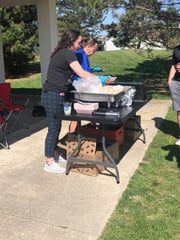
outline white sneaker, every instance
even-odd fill
[[[177,139],[175,144],[179,146],[180,146],[180,138]]]
[[[60,154],[58,159],[60,163],[61,162],[67,162],[66,158],[65,160]]]
[[[66,169],[64,167],[60,167],[56,162],[54,162],[50,165],[49,165],[46,163],[44,167],[44,170],[48,172],[61,173],[65,173]]]

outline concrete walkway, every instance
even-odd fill
[[[120,176],[120,184],[116,184],[115,178],[105,175],[100,175],[93,177],[72,172],[67,176],[64,174],[54,174],[43,171],[44,163],[44,141],[47,130],[45,121],[42,117],[38,123],[34,123],[29,130],[20,130],[13,133],[8,136],[11,143],[10,150],[0,149],[0,159],[1,163],[0,174],[0,239],[5,240],[97,240],[116,206],[131,177],[134,173],[142,159],[148,147],[158,130],[155,125],[153,118],[162,119],[166,116],[171,101],[166,101],[152,100],[137,113],[141,116],[142,122],[142,126],[145,130],[146,138],[146,145],[138,139],[123,157],[118,165]],[[68,128],[68,122],[63,122],[63,129],[62,134],[66,133]],[[19,137],[24,135],[24,138]]]

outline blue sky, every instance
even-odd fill
[[[111,24],[112,22],[116,22],[119,21],[115,18],[113,18],[111,11],[109,11],[106,17],[103,22],[105,24]],[[123,12],[123,10],[121,7],[120,9],[116,11],[120,16]],[[102,31],[102,34],[103,36],[107,34],[106,31]]]
[[[105,24],[110,24],[112,21],[117,22],[117,20],[118,19],[114,18],[113,19],[112,12],[110,9],[104,21]],[[123,8],[119,8],[119,9],[115,11],[118,15],[121,15],[124,11],[124,9]]]
[[[113,22],[113,21],[116,22],[117,20],[118,19],[114,19],[111,13],[111,11],[109,11],[104,21],[102,22],[105,24],[109,24]]]

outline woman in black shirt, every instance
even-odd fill
[[[82,78],[91,77],[96,76],[84,70],[79,63],[74,52],[76,50],[80,48],[80,44],[83,39],[79,31],[69,30],[65,32],[53,53],[52,53],[48,69],[47,78],[42,90],[41,102],[46,111],[46,115],[48,124],[48,132],[45,141],[45,155],[47,158],[44,169],[46,171],[58,173],[65,173],[65,168],[59,166],[55,159],[55,151],[59,135],[61,128],[61,121],[54,118],[55,114],[63,112],[63,104],[64,98],[68,90],[69,80],[74,72]]]

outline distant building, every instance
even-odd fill
[[[113,38],[111,38],[109,39],[104,41],[104,50],[106,51],[108,51],[111,50],[109,51],[114,50],[120,50],[121,48],[120,47],[116,47],[113,42]]]
[[[149,47],[148,43],[142,42],[140,46],[140,49],[149,49],[150,48],[154,50],[166,50],[166,47],[161,44],[162,43],[155,42],[155,46],[153,46]]]
[[[116,47],[113,42],[113,38],[108,38],[110,39],[104,38],[103,37],[98,39],[99,47],[99,51],[109,51],[125,49],[130,49],[127,47]],[[164,50],[167,48],[160,43],[156,42],[155,42],[154,46],[149,47],[151,46],[146,42],[147,43],[143,42],[140,45],[140,49],[149,49],[160,50]]]

